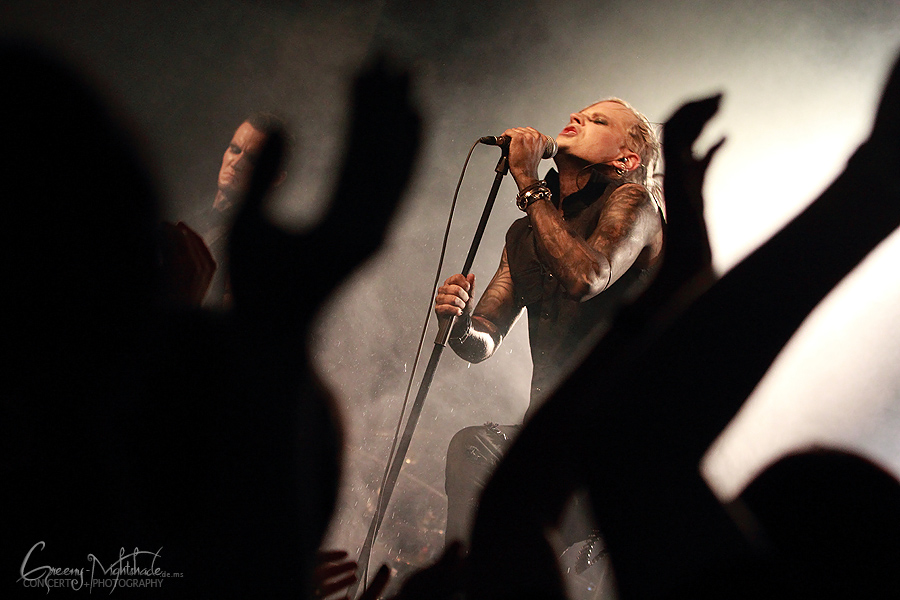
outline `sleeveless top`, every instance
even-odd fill
[[[634,265],[611,286],[590,300],[582,302],[569,298],[556,277],[541,261],[536,247],[536,236],[527,215],[513,222],[506,235],[506,250],[517,308],[526,308],[533,367],[530,401],[526,419],[574,367],[577,361],[610,328],[617,308],[630,302],[644,290],[649,282],[652,269],[642,269]],[[587,239],[595,230],[602,211],[609,197],[622,184],[617,182],[593,181],[580,191],[567,197],[563,204],[563,218],[581,238]],[[552,169],[545,178],[553,195],[554,203],[558,205],[559,191],[558,174]]]

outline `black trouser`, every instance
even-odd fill
[[[448,447],[445,486],[448,500],[447,519],[445,538],[448,542],[456,540],[468,542],[472,523],[481,493],[503,455],[520,429],[521,425],[502,426],[490,423],[480,426],[473,426],[465,428],[455,434]]]
[[[523,425],[512,425],[502,426],[490,422],[485,425],[465,427],[453,436],[448,448],[445,476],[445,489],[448,501],[445,539],[448,543],[457,540],[468,543],[474,518],[482,491],[505,453]],[[596,528],[589,513],[589,505],[583,493],[576,493],[567,506],[559,529],[560,541],[566,546],[588,538]]]

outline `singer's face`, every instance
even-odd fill
[[[627,128],[634,123],[635,117],[628,109],[616,102],[599,102],[570,115],[569,123],[556,138],[560,153],[564,153],[584,160],[587,164],[608,163],[622,156],[628,151],[625,144]]]
[[[256,129],[249,122],[243,122],[235,132],[231,141],[225,151],[218,177],[218,189],[226,196],[231,197],[246,191],[255,164],[266,140],[266,134]]]

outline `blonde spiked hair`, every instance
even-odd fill
[[[642,165],[625,175],[626,180],[643,185],[656,196],[660,196],[659,185],[655,176],[661,152],[661,144],[653,126],[645,116],[625,100],[615,97],[609,97],[598,102],[614,102],[624,107],[633,115],[634,121],[626,131],[626,147],[637,154],[641,160]]]

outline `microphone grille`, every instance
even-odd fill
[[[553,158],[557,154],[558,148],[557,143],[554,138],[547,136],[546,138],[547,142],[543,158],[548,159]]]

